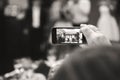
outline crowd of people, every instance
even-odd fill
[[[91,24],[92,19],[90,17],[90,13],[92,13],[93,6],[92,2],[97,0],[53,0],[55,1],[34,0],[30,1],[26,0],[20,3],[17,2],[17,0],[14,3],[14,0],[8,0],[4,8],[3,13],[4,15],[5,37],[3,37],[5,41],[4,45],[6,50],[5,56],[9,54],[14,54],[14,59],[12,63],[13,70],[5,73],[0,76],[0,80],[81,80],[119,80],[120,70],[120,48],[119,43],[120,39],[119,22],[120,22],[119,18],[116,18],[116,14],[118,16],[115,12],[117,9],[119,0],[103,0],[97,1],[98,6],[99,17],[95,25]],[[55,27],[70,27],[74,28],[75,27],[80,28],[80,32],[83,34],[86,39],[86,44],[64,44],[58,45],[52,44],[52,34],[51,29]],[[76,34],[72,35],[68,35],[68,39],[64,37],[64,41],[58,38],[64,42],[74,38]],[[22,57],[17,55],[23,54]],[[96,18],[94,14],[92,18]],[[29,5],[24,3],[29,2]],[[9,58],[8,61],[9,63]]]

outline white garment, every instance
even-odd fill
[[[119,30],[118,25],[116,20],[110,13],[107,7],[104,6],[104,11],[103,8],[101,8],[100,13],[100,18],[99,18],[97,26],[98,26],[98,27],[105,36],[112,41],[119,41],[119,35],[120,37],[119,32]]]

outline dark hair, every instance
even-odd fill
[[[101,46],[103,47],[99,47],[87,49],[80,51],[82,50],[78,50],[76,51],[66,60],[65,61],[58,71],[56,73],[52,80],[120,80],[120,46]]]

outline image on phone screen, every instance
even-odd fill
[[[80,44],[84,43],[83,40],[83,35],[80,31],[80,28],[53,28],[52,31],[52,42],[55,44]]]

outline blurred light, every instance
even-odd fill
[[[35,1],[32,8],[32,12],[33,16],[32,14],[32,21],[33,19],[32,24],[34,28],[39,28],[40,24],[40,6],[37,5]]]

